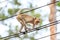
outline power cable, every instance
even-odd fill
[[[60,32],[59,32],[49,35],[36,39],[34,40],[37,40],[45,38],[51,36],[58,34],[60,34]]]
[[[19,37],[21,35],[25,35],[23,34],[29,33],[34,31],[43,29],[49,27],[53,25],[59,24],[60,22],[60,20],[56,20],[56,21],[50,23],[42,26],[40,27],[35,28],[30,30],[30,31],[18,33],[11,35],[4,37],[0,38],[0,39],[4,39],[8,38],[8,39],[16,37]]]
[[[42,7],[33,8],[30,10],[23,12],[21,13],[26,13],[31,11],[34,10],[44,7],[49,5],[54,4],[60,1],[57,1],[53,3],[50,3],[46,5],[40,6]],[[11,18],[18,15],[15,15],[17,14],[13,15],[10,17],[3,19],[0,20],[1,21],[3,21],[7,19]]]

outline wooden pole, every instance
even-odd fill
[[[55,4],[51,4],[50,6],[49,4],[50,10],[49,21],[50,22],[51,22],[55,21],[56,17],[55,18],[56,14],[56,11]],[[53,26],[50,26],[50,33],[52,36],[50,36],[50,40],[56,40],[56,35],[52,35],[52,34],[56,33],[56,29],[55,25],[51,25]],[[57,0],[51,0],[51,3],[53,3]]]

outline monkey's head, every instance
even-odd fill
[[[40,23],[40,19],[39,18],[35,18],[34,23],[34,24],[38,25],[36,24]]]

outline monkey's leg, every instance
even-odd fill
[[[23,28],[23,21],[19,19],[18,20],[20,24],[21,22],[21,27],[19,31],[20,33]]]
[[[20,29],[19,31],[20,33],[23,28],[23,26],[22,24]]]
[[[25,24],[25,29],[26,33],[28,28],[27,28]]]
[[[28,27],[27,29],[26,25],[27,24],[25,19],[22,17],[22,19],[24,26],[25,31],[27,32]]]
[[[23,24],[24,22],[24,28],[27,33],[27,31],[28,28],[26,26],[26,22],[24,20]]]
[[[22,18],[16,17],[19,23],[21,23],[21,27],[19,31],[20,33],[23,28],[23,22]]]
[[[24,19],[22,17],[21,21],[23,21],[21,23],[23,26],[26,32],[27,30],[26,23]],[[22,29],[21,28],[21,30],[22,30]]]

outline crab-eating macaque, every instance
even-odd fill
[[[40,24],[40,19],[38,18],[33,17],[26,14],[18,14],[16,18],[17,19],[20,24],[21,22],[21,26],[20,33],[23,28],[24,27],[27,32],[27,29],[26,24],[29,23],[33,24],[33,28],[34,30],[34,26],[38,24],[39,22]]]

